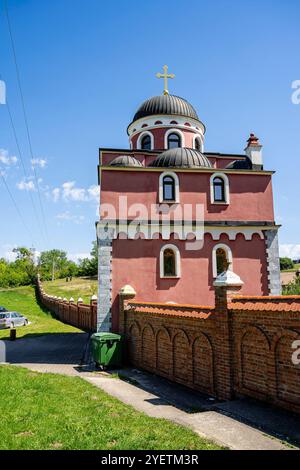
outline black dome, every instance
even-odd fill
[[[199,121],[197,113],[193,107],[189,102],[182,98],[174,95],[164,94],[165,95],[156,96],[151,98],[147,100],[142,104],[134,115],[133,122],[141,118],[154,115],[165,114],[186,116],[186,117],[195,119]]]
[[[194,168],[211,168],[211,164],[206,156],[199,151],[194,149],[186,148],[174,148],[163,152],[158,156],[155,159],[150,166],[155,167]]]
[[[232,162],[226,166],[226,169],[246,169],[250,170],[253,168],[251,160],[250,161],[249,157],[244,158],[246,159],[240,160],[236,160]]]
[[[122,155],[124,156],[119,156],[112,160],[109,164],[111,166],[134,167],[141,167],[143,166],[141,162],[134,157],[132,156],[126,155]]]

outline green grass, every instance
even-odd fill
[[[17,367],[9,366],[0,366],[0,395],[6,398],[1,403],[0,450],[31,449],[67,449],[71,450],[94,449],[125,450],[129,449],[170,450],[174,449],[209,450],[221,448],[200,437],[190,430],[162,419],[150,418],[115,399],[80,378],[66,377],[54,374],[41,374]]]
[[[30,286],[16,288],[3,290],[0,291],[0,305],[5,307],[9,310],[14,310],[26,316],[31,324],[24,327],[17,327],[17,337],[21,337],[30,334],[62,333],[67,332],[76,332],[80,330],[56,320],[50,313],[40,307],[36,301],[34,288]],[[4,339],[9,337],[9,329],[0,330],[0,339]]]
[[[300,264],[294,264],[294,268],[292,269],[281,270],[281,272],[296,272],[299,268],[300,270]]]
[[[46,281],[42,283],[44,289],[47,294],[69,299],[73,297],[76,302],[80,296],[85,303],[89,303],[92,295],[97,295],[97,279],[93,278],[73,278],[72,281],[68,282],[64,279],[58,279],[54,281]]]

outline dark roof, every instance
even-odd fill
[[[114,166],[133,167],[141,167],[143,166],[141,162],[139,160],[132,156],[128,155],[122,155],[124,156],[119,156],[112,160],[109,164],[110,166]]]
[[[246,157],[242,160],[236,160],[230,163],[226,166],[226,169],[246,169],[250,170],[253,168],[251,160],[247,157]]]
[[[153,97],[145,101],[139,108],[135,114],[132,123],[138,119],[148,116],[163,114],[178,115],[184,116],[195,119],[199,121],[199,118],[196,111],[190,103],[184,99],[180,97],[173,95],[165,94],[167,95],[162,95]]]
[[[211,168],[211,164],[205,155],[204,155],[199,151],[194,149],[186,148],[174,148],[163,152],[154,159],[150,166],[154,167],[195,168],[199,168],[203,167],[207,168]]]

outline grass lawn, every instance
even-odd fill
[[[300,264],[294,264],[294,268],[292,269],[283,270],[280,272],[296,272],[299,268],[300,270]]]
[[[17,338],[28,334],[37,334],[73,332],[81,331],[73,327],[65,324],[53,318],[51,314],[37,304],[35,294],[34,288],[30,286],[23,287],[15,288],[12,289],[0,290],[0,305],[6,307],[7,309],[14,310],[26,316],[31,324],[24,327],[17,327]],[[0,329],[0,340],[9,337],[9,329]]]
[[[9,366],[0,366],[0,396],[5,396],[1,406],[0,449],[92,449],[126,450],[131,449],[167,450],[180,449],[200,449],[211,450],[221,448],[200,437],[188,429],[174,424],[162,419],[150,418],[119,401],[81,379],[53,374],[41,374],[17,367]]]
[[[44,290],[47,294],[69,299],[73,297],[76,302],[80,296],[85,303],[89,303],[92,295],[97,295],[97,278],[73,278],[72,281],[68,282],[64,279],[58,279],[54,281],[46,281],[41,284],[43,284]]]

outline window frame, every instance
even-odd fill
[[[154,137],[152,133],[148,131],[144,131],[138,136],[137,143],[137,149],[139,150],[143,150],[147,151],[155,149],[154,148]],[[143,149],[142,147],[142,143],[143,139],[147,136],[151,137],[150,138],[150,149]]]
[[[160,278],[163,279],[177,279],[181,277],[181,269],[180,254],[179,250],[177,246],[172,244],[166,244],[161,247],[160,254]],[[164,254],[165,250],[171,250],[174,252],[175,262],[175,275],[165,275],[164,264]]]
[[[229,180],[226,174],[222,173],[215,173],[211,175],[210,180],[210,192],[211,204],[228,205],[230,204],[230,195]],[[222,180],[223,180],[223,182],[224,200],[215,200],[215,187],[214,180],[218,178]]]
[[[200,135],[196,134],[195,136],[194,134],[193,141],[193,148],[198,151],[203,152],[203,143],[201,138]],[[200,148],[198,150],[196,147],[196,142],[200,142],[199,143]]]
[[[177,134],[179,136],[180,140],[180,142],[181,146],[177,148],[181,148],[185,147],[185,140],[184,135],[179,129],[175,128],[171,128],[166,131],[164,139],[165,149],[168,150],[169,150],[168,141],[169,135],[173,134]]]
[[[233,259],[232,252],[229,246],[225,244],[221,243],[214,246],[212,252],[212,264],[213,276],[214,280],[218,275],[217,270],[217,250],[220,249],[224,250],[226,254],[226,257],[229,264],[230,262],[230,270],[233,270]]]
[[[175,204],[179,203],[180,199],[179,194],[179,180],[178,175],[174,172],[164,172],[160,174],[159,181],[159,203],[174,204]],[[165,200],[164,197],[164,180],[167,176],[171,177],[174,181],[174,200]]]

